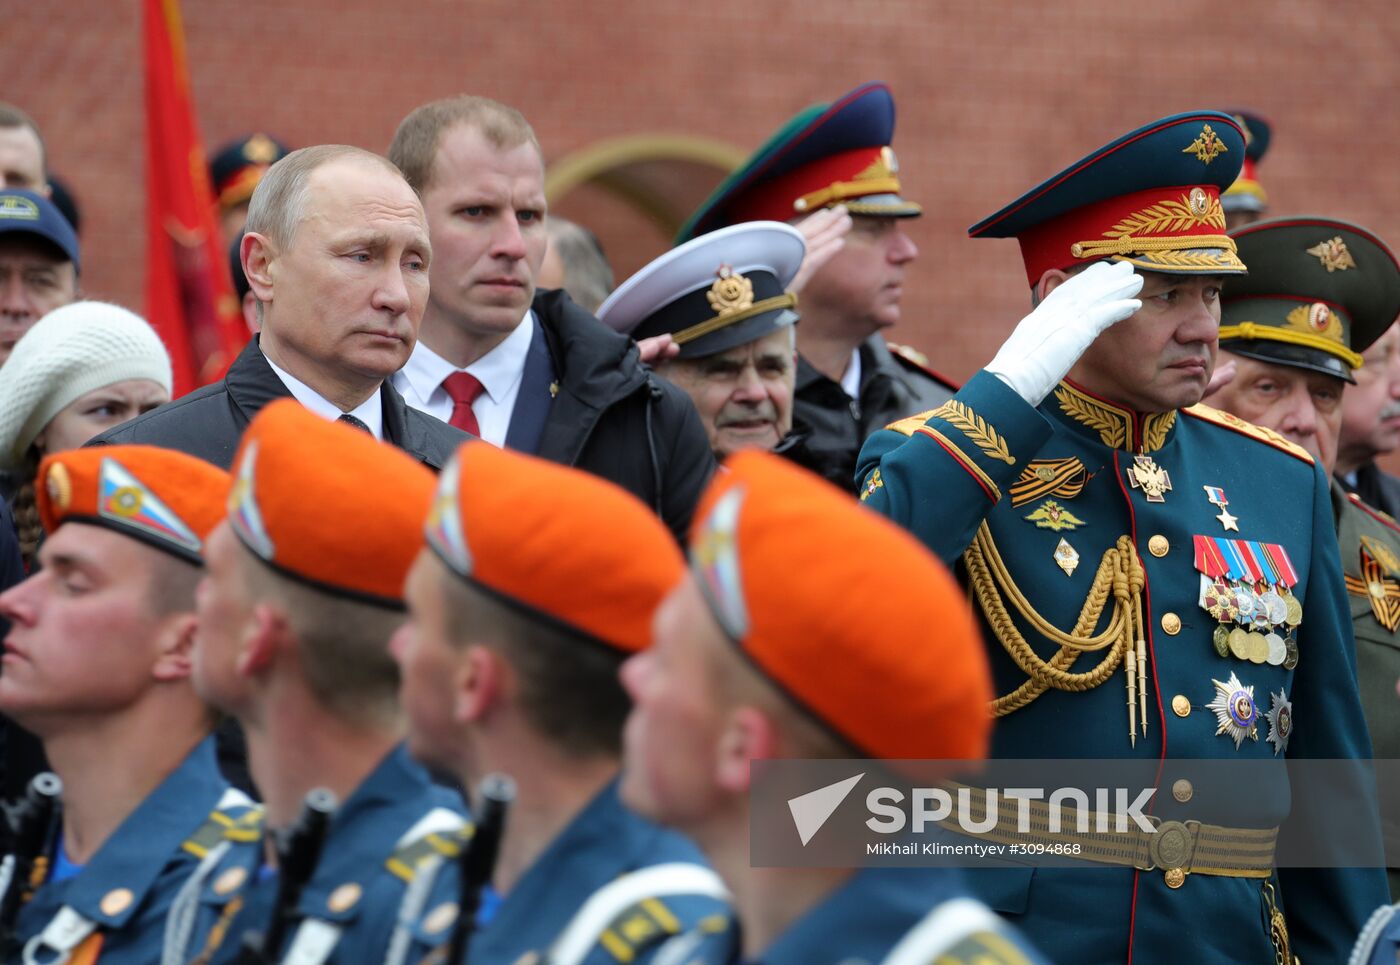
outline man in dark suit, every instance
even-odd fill
[[[431,252],[423,206],[395,167],[380,156],[349,146],[324,145],[296,151],[272,166],[254,193],[240,253],[245,274],[257,301],[261,333],[240,353],[222,382],[205,387],[99,436],[96,443],[142,443],[180,450],[227,468],[250,419],[272,400],[290,395],[317,414],[352,424],[405,451],[437,471],[466,434],[409,408],[387,380],[411,354],[428,296],[428,268]]]
[[[423,319],[422,337],[394,384],[410,405],[491,442],[591,472],[624,487],[652,507],[679,539],[684,537],[698,495],[715,467],[704,429],[687,395],[643,367],[631,340],[608,329],[559,290],[536,292],[536,282],[547,248],[543,158],[534,132],[520,112],[485,97],[461,96],[422,105],[407,116],[396,133],[388,154],[423,200],[434,253],[431,292]]]

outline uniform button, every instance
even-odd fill
[[[1161,619],[1161,625],[1163,630],[1169,635],[1175,635],[1179,633],[1182,625],[1179,616],[1171,612],[1166,612]]]
[[[1171,705],[1173,712],[1178,716],[1184,718],[1188,716],[1191,712],[1191,704],[1188,698],[1183,695],[1178,694],[1172,698]]]
[[[1164,879],[1167,887],[1174,890],[1181,888],[1184,883],[1187,874],[1180,868],[1168,869],[1164,874]]]
[[[102,913],[110,917],[116,917],[128,909],[134,900],[134,894],[129,888],[117,888],[105,894],[99,903],[99,907]]]
[[[1193,795],[1194,791],[1193,787],[1190,781],[1185,779],[1178,779],[1172,786],[1172,794],[1176,801],[1180,803],[1186,803],[1190,801]]]
[[[1170,546],[1169,541],[1162,535],[1158,534],[1153,536],[1149,539],[1148,546],[1149,552],[1155,557],[1162,558],[1169,552]]]
[[[354,882],[350,882],[337,887],[330,895],[327,901],[327,906],[332,913],[339,914],[344,913],[354,906],[360,899],[362,892],[361,886]]]

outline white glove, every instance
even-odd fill
[[[1104,330],[1141,309],[1141,302],[1135,298],[1145,281],[1128,262],[1109,263],[1100,262],[1073,276],[1054,289],[1028,316],[1024,317],[985,369],[998,377],[1030,405],[1037,407]]]

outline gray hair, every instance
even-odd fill
[[[272,165],[255,188],[250,200],[244,233],[254,232],[265,236],[280,248],[290,243],[303,213],[311,174],[319,167],[339,159],[354,159],[378,165],[402,178],[398,168],[382,156],[358,147],[334,144],[309,147],[293,151]]]
[[[555,248],[564,269],[564,288],[575,302],[591,313],[595,313],[614,288],[614,275],[600,242],[593,232],[575,223],[556,216],[550,216],[546,223],[550,245]]]

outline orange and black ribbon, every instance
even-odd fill
[[[1066,500],[1078,496],[1089,478],[1084,465],[1076,456],[1051,460],[1035,460],[1030,463],[1010,490],[1011,504],[1013,508],[1052,494]]]
[[[1367,598],[1376,620],[1390,632],[1395,632],[1400,623],[1400,584],[1387,578],[1385,569],[1363,549],[1361,555],[1362,578],[1346,575],[1345,579],[1348,591]]]

